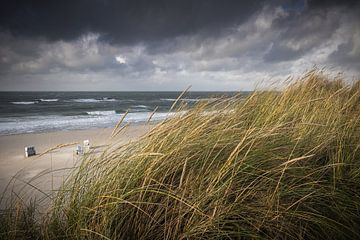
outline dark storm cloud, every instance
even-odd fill
[[[56,1],[6,0],[1,2],[0,15],[0,82],[3,90],[168,90],[182,90],[191,84],[194,90],[251,90],[257,82],[269,79],[283,79],[290,74],[299,74],[315,65],[337,67],[335,71],[344,69],[351,74],[358,75],[360,58],[360,1],[277,0],[273,1],[257,0],[183,0],[169,1],[100,0]]]
[[[144,41],[160,40],[177,36],[191,34],[201,31],[211,34],[215,34],[225,27],[239,24],[244,21],[256,11],[260,9],[263,1],[259,0],[240,1],[236,0],[210,0],[204,1],[182,0],[171,1],[165,0],[147,1],[149,0],[135,1],[130,0],[124,1],[92,0],[64,1],[33,1],[7,0],[1,4],[0,21],[0,26],[3,31],[7,31],[17,36],[38,37],[44,37],[49,40],[70,40],[75,39],[84,33],[93,32],[101,33],[105,38],[116,43],[134,43]]]
[[[310,8],[322,8],[327,7],[325,8],[332,7],[344,6],[349,7],[354,7],[357,5],[359,5],[359,1],[357,0],[308,0],[308,4]]]
[[[352,39],[350,39],[346,42],[339,45],[335,51],[329,55],[329,62],[330,62],[341,65],[344,69],[344,70],[355,69],[360,69],[360,28],[357,33],[354,34]]]
[[[264,60],[269,62],[286,61],[296,59],[307,53],[320,44],[326,39],[329,39],[340,24],[340,19],[339,15],[344,14],[344,12],[334,12],[328,9],[316,10],[313,9],[299,13],[291,13],[285,18],[281,18],[274,22],[273,28],[281,30],[281,33],[278,41],[274,43],[270,51],[264,56]]]
[[[302,11],[289,11],[287,17],[277,19],[273,24],[273,29],[281,29],[279,40],[274,43],[270,51],[264,56],[264,60],[268,62],[277,62],[293,60],[299,58],[320,45],[325,41],[330,38],[343,23],[344,19],[349,22],[345,23],[350,25],[360,21],[360,14],[359,1],[321,1],[309,0],[306,8]]]

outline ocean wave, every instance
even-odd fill
[[[146,122],[149,118],[151,116],[152,112],[131,112],[133,113],[128,113],[124,120],[124,122],[125,122],[132,123],[130,122],[137,123]],[[171,112],[157,112],[153,115],[152,116],[151,121],[158,121],[163,120],[167,118],[175,115],[177,113]]]
[[[203,98],[193,99],[189,98],[185,98],[183,99],[179,99],[179,101],[192,102],[207,101],[214,101],[218,99],[216,98]],[[164,101],[169,101],[174,102],[178,99],[168,98],[162,98],[159,100]]]
[[[56,102],[60,99],[39,99],[36,101],[47,102]]]
[[[117,101],[117,100],[113,98],[109,98],[105,97],[99,100],[102,101],[108,101],[112,102],[113,101]]]
[[[65,116],[58,115],[40,116],[30,116],[22,118],[3,118],[0,124],[0,135],[8,135],[33,132],[39,132],[58,131],[82,129],[97,128],[114,127],[119,120],[124,114],[118,114],[114,111],[91,111],[87,115]],[[133,113],[128,113],[124,120],[124,123],[140,123],[147,122],[152,113],[150,112],[131,112]],[[173,116],[175,113],[160,112],[153,115],[151,121],[160,121]]]
[[[176,101],[176,99],[168,98],[160,98],[161,101]]]
[[[91,98],[86,98],[82,99],[74,99],[70,100],[73,102],[84,103],[89,103],[106,102],[112,102],[117,101],[116,99],[112,98],[103,98],[99,99]]]
[[[18,102],[11,102],[12,104],[21,105],[28,105],[38,103],[35,101],[20,101]]]
[[[113,115],[117,114],[116,111],[112,110],[108,110],[110,111],[91,111],[87,112],[87,115],[91,115],[102,116]]]
[[[136,108],[149,108],[149,106],[143,105],[136,105],[132,107]]]

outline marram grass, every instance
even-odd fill
[[[41,239],[360,239],[360,81],[348,86],[339,78],[331,79],[321,72],[313,70],[300,79],[291,83],[282,91],[257,91],[246,97],[239,96],[206,103],[200,103],[186,112],[182,111],[184,106],[179,107],[179,114],[159,124],[148,134],[136,142],[104,152],[101,156],[86,158],[60,190],[48,215],[36,223],[31,214],[31,208],[22,208],[14,213],[3,216],[2,237],[15,239],[30,236]]]

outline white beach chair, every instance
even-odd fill
[[[29,147],[25,147],[25,157],[29,157],[35,155],[36,155],[35,147],[33,146],[27,146]]]
[[[88,152],[90,149],[90,141],[88,140],[84,140],[83,143],[84,148],[84,152]]]
[[[77,145],[76,154],[77,155],[83,155],[84,151],[81,145]]]

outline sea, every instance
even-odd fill
[[[151,120],[154,121],[160,121],[171,116],[170,108],[182,92],[0,92],[0,135],[8,135],[28,133],[36,133],[54,131],[64,131],[97,128],[110,128],[115,126],[125,112],[129,111],[124,120],[124,123],[140,124],[146,122],[153,111],[157,109]],[[236,94],[236,92],[188,92],[180,100],[187,102],[190,107],[200,101],[205,101],[215,99],[221,96],[231,96]]]

